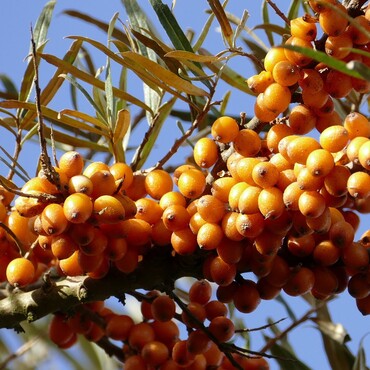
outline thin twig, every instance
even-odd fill
[[[25,343],[20,347],[13,353],[11,354],[6,358],[4,360],[0,365],[0,370],[5,370],[8,366],[11,361],[15,360],[24,354],[28,351],[39,341],[40,337],[36,336]]]
[[[284,337],[292,330],[302,323],[311,319],[311,315],[315,313],[321,306],[321,305],[325,304],[325,300],[322,304],[317,306],[310,309],[299,319],[295,321],[284,330],[274,337],[269,340],[261,349],[260,352],[265,352],[269,350],[273,345]]]
[[[41,91],[39,83],[39,78],[37,60],[36,44],[33,35],[33,29],[31,24],[31,35],[32,55],[35,77],[34,75],[35,93],[35,102],[37,114],[38,122],[38,133],[41,153],[40,156],[41,167],[45,175],[50,182],[57,185],[59,184],[59,176],[53,167],[49,156],[47,150],[47,144],[44,133],[44,124],[41,106]]]
[[[2,222],[0,222],[0,228],[3,228],[9,235],[14,241],[22,256],[25,252],[23,245],[16,235],[15,234],[7,225]]]
[[[288,26],[290,25],[290,21],[278,7],[275,3],[270,0],[266,0],[267,3],[274,9],[276,13]]]
[[[283,318],[271,323],[259,327],[253,328],[246,328],[235,330],[235,333],[243,333],[247,332],[260,331],[271,327],[285,320],[287,318]]]
[[[197,116],[193,122],[191,126],[184,134],[184,135],[177,139],[167,154],[160,160],[157,163],[153,168],[156,169],[162,168],[165,163],[175,154],[184,141],[190,137],[194,131],[201,123],[204,120],[212,106],[220,102],[216,102],[212,103],[211,100],[213,93],[212,91],[210,98],[207,101],[201,112]]]

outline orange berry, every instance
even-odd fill
[[[226,177],[221,177],[215,180],[212,184],[211,192],[213,196],[225,203],[228,201],[229,193],[231,188],[236,184],[236,180],[232,177],[230,177],[224,176]]]
[[[116,198],[110,195],[102,195],[94,200],[93,207],[94,216],[96,220],[100,223],[117,223],[125,218],[125,210],[121,202]]]
[[[308,137],[299,137],[295,138],[288,143],[287,150],[287,154],[291,163],[306,164],[307,159],[310,153],[320,148],[320,144],[318,143],[316,139],[306,136]]]
[[[153,224],[160,220],[163,212],[163,210],[158,203],[158,202],[152,199],[148,198],[140,198],[135,202],[137,211],[135,216],[137,219],[141,219],[147,222],[152,225]]]
[[[210,272],[212,280],[217,284],[222,286],[223,285],[229,285],[234,279],[236,275],[236,268],[235,264],[229,264],[225,262],[218,256],[213,258],[210,265]]]
[[[200,170],[196,169],[189,169],[181,174],[178,180],[178,187],[180,192],[186,197],[191,199],[198,198],[204,191],[206,184],[206,179],[204,174]]]
[[[197,235],[197,243],[201,249],[208,250],[216,249],[220,243],[224,235],[222,229],[220,225],[216,223],[209,223],[207,222],[199,228]]]
[[[176,191],[171,191],[166,193],[161,197],[159,201],[159,205],[163,210],[167,208],[168,206],[176,204],[179,205],[186,206],[186,200],[184,196],[180,193]]]
[[[176,253],[183,255],[189,255],[195,252],[198,246],[197,243],[197,237],[193,233],[189,227],[178,230],[172,232],[171,239],[171,244]]]
[[[307,217],[314,218],[318,217],[324,212],[325,208],[325,202],[321,194],[315,191],[305,191],[300,197],[298,202],[299,210],[303,215]]]
[[[173,186],[173,182],[171,177],[169,173],[163,170],[158,169],[150,172],[146,175],[145,180],[145,188],[147,193],[153,198],[158,200],[166,193],[172,191]]]
[[[275,187],[270,187],[262,190],[258,198],[258,206],[261,213],[266,218],[276,219],[282,214],[285,207],[283,199],[283,194],[281,190]]]
[[[283,287],[283,289],[288,295],[293,296],[297,296],[302,295],[309,292],[313,288],[315,280],[315,276],[311,269],[303,266],[298,269],[298,270],[293,272],[289,278],[287,282]]]
[[[290,103],[291,99],[291,92],[287,86],[283,86],[278,83],[273,83],[268,86],[263,94],[263,102],[265,107],[269,110],[275,113],[280,113],[285,111],[288,107]]]
[[[125,163],[119,162],[117,162],[110,166],[109,169],[115,180],[117,185],[120,189],[121,190],[125,190],[129,187],[130,187],[133,182],[134,177],[133,172],[130,166]]]
[[[125,189],[125,193],[131,200],[135,201],[138,199],[145,197],[147,194],[145,183],[146,176],[142,174],[135,174],[134,176],[133,174],[133,179],[131,185],[127,188]]]
[[[300,104],[293,107],[290,113],[289,120],[289,126],[292,130],[294,134],[303,135],[308,133],[315,127],[317,119],[316,115],[312,109],[302,104]]]
[[[186,227],[189,225],[190,217],[190,215],[187,210],[184,206],[178,205],[175,204],[166,208],[163,212],[162,217],[163,222],[167,229],[174,231],[182,229]]]
[[[163,322],[168,321],[174,318],[176,309],[176,307],[175,303],[169,296],[165,295],[160,295],[154,299],[150,307],[151,307],[151,311],[152,315],[155,320]]]
[[[150,342],[145,344],[142,349],[141,351],[141,355],[148,366],[158,366],[162,364],[168,359],[169,355],[169,351],[166,345],[159,341],[152,341]]]
[[[363,199],[367,198],[370,194],[370,175],[364,172],[353,172],[349,177],[347,181],[347,186],[348,192],[352,197],[357,198]]]
[[[233,299],[234,304],[236,309],[240,312],[245,313],[249,313],[254,311],[260,303],[261,299],[258,291],[256,283],[251,280],[244,280],[236,289]]]
[[[275,82],[282,86],[291,86],[297,83],[300,77],[299,71],[298,67],[294,64],[286,60],[287,61],[279,61],[274,67],[272,71],[272,75]]]
[[[306,161],[306,166],[310,173],[314,176],[323,177],[330,173],[333,168],[335,164],[333,155],[328,150],[324,149],[316,149],[309,154]]]
[[[20,287],[24,287],[28,285],[33,281],[35,274],[35,267],[31,261],[23,257],[19,257],[14,259],[10,261],[6,269],[6,277],[8,281],[11,285]]]
[[[84,166],[84,162],[83,158],[80,153],[79,153],[75,151],[68,151],[61,156],[59,160],[59,169],[64,173],[65,173],[68,178],[71,178],[72,176],[79,175],[82,173]]]
[[[236,221],[239,215],[239,213],[235,212],[227,212],[223,218],[222,221],[221,226],[224,233],[227,238],[234,241],[238,241],[243,239],[244,237],[241,235],[236,227]]]
[[[124,341],[127,340],[129,333],[131,329],[134,325],[134,321],[130,316],[126,315],[113,315],[108,318],[106,328],[106,335],[111,338],[115,340],[120,340]]]
[[[288,60],[292,63],[295,64],[300,67],[303,67],[309,64],[312,60],[311,58],[304,55],[298,52],[292,50],[286,49],[284,49],[285,55]],[[285,42],[288,45],[297,46],[312,49],[313,47],[311,41],[302,39],[298,37],[292,36]]]
[[[344,119],[343,125],[346,130],[347,130],[349,137],[351,140],[355,138],[360,136],[365,137],[370,137],[370,123],[369,121],[365,116],[358,112],[350,112]]]
[[[93,204],[91,199],[88,195],[81,193],[73,193],[66,198],[63,205],[64,214],[67,220],[72,223],[83,223],[89,219],[92,214],[93,208]]]
[[[69,194],[76,193],[83,193],[87,195],[92,195],[93,185],[92,180],[84,175],[75,175],[70,178],[68,184],[68,188]]]
[[[275,65],[280,61],[286,60],[286,58],[285,53],[283,48],[276,47],[272,47],[267,53],[264,59],[264,69],[267,71],[272,72]]]
[[[319,72],[314,69],[302,69],[301,72],[301,77],[299,81],[298,82],[302,90],[310,91],[312,93],[316,93],[322,90],[324,86],[324,82],[322,76]]]
[[[221,143],[228,143],[234,141],[234,140],[239,132],[239,126],[235,119],[231,117],[226,116],[222,116],[214,121],[211,127],[211,134],[215,140]]]
[[[148,343],[152,342],[155,338],[155,334],[153,329],[150,324],[145,322],[140,322],[142,323],[135,324],[131,329],[129,333],[128,340],[130,347],[137,350],[142,350],[143,347]]]
[[[257,118],[262,122],[269,122],[274,120],[281,112],[274,112],[267,108],[265,104],[264,103],[264,93],[260,93],[257,97],[257,98],[254,105],[254,113]]]
[[[100,170],[95,172],[89,177],[93,184],[93,189],[91,195],[94,198],[98,198],[99,196],[106,195],[112,195],[116,190],[116,184],[115,180],[113,176],[109,170]]]
[[[330,194],[337,197],[345,195],[347,192],[347,183],[348,179],[351,174],[350,170],[345,166],[339,165],[335,165],[333,169],[325,177],[324,182],[325,188],[328,192]]]
[[[325,42],[325,52],[332,57],[336,58],[337,59],[342,59],[349,55],[350,54],[350,50],[353,46],[353,42],[351,37],[350,36],[349,32],[344,32],[337,36],[328,36],[328,37]]]
[[[84,272],[80,265],[78,261],[79,259],[79,253],[82,253],[78,250],[76,250],[67,258],[63,259],[59,261],[59,266],[62,272],[67,276],[77,276],[82,275],[85,273]]]
[[[339,260],[341,253],[339,248],[336,245],[335,246],[331,240],[323,240],[315,246],[315,248],[313,251],[313,258],[315,262],[316,263],[320,265],[326,266],[330,266],[334,264]]]
[[[47,205],[44,209],[41,214],[41,225],[43,229],[47,235],[58,235],[64,232],[68,228],[69,223],[67,219],[64,214],[63,207],[59,204],[54,203]]]
[[[255,131],[248,129],[243,129],[239,131],[239,132],[234,141],[234,147],[237,152],[245,157],[252,157],[256,155],[260,151],[261,147],[261,140],[259,136]]]
[[[337,99],[345,97],[349,94],[352,89],[351,77],[345,74],[335,70],[330,70],[326,77],[325,84],[324,88],[332,97]]]
[[[211,333],[216,337],[218,341],[223,342],[229,341],[233,336],[235,332],[235,328],[233,322],[228,318],[224,316],[220,316],[212,319],[210,323],[208,328],[210,332]]]
[[[320,137],[320,144],[322,148],[327,150],[333,153],[338,152],[344,148],[347,144],[349,139],[349,134],[345,127],[338,125],[334,125],[327,128],[321,132]]]
[[[271,71],[266,71],[262,70],[259,74],[249,77],[246,82],[247,82],[248,87],[256,94],[263,93],[265,90],[270,84],[274,82]]]
[[[268,130],[266,138],[267,144],[268,149],[273,153],[277,153],[279,152],[278,147],[278,145],[281,139],[292,134],[292,129],[288,126],[284,124],[275,124]]]
[[[242,213],[249,214],[255,213],[259,212],[258,203],[258,197],[262,190],[260,187],[254,186],[247,186],[242,192],[239,197],[237,209]]]
[[[338,2],[334,4],[334,8],[329,8],[319,14],[319,22],[321,27],[326,34],[330,36],[337,36],[344,32],[345,28],[347,27],[348,21],[341,13],[347,13],[346,8],[340,3]]]
[[[370,167],[370,139],[369,139],[360,146],[358,153],[358,160],[362,167],[369,171]]]
[[[53,254],[56,258],[60,260],[65,259],[71,256],[78,248],[78,244],[70,237],[68,233],[64,233],[64,234],[53,236],[51,244],[51,250]]]
[[[197,165],[202,168],[209,168],[213,166],[216,162],[219,156],[218,147],[214,140],[209,138],[205,137],[200,139],[196,142],[194,146],[193,153],[194,160]]]
[[[305,17],[297,17],[299,18],[292,19],[290,22],[290,29],[291,35],[307,41],[314,41],[316,37],[317,31],[316,24],[311,22],[307,22],[304,18]]]
[[[68,324],[65,315],[61,314],[54,314],[50,322],[48,329],[48,333],[49,337],[53,343],[60,347],[64,347],[72,339],[75,334],[72,329]]]
[[[255,183],[259,186],[263,188],[266,188],[274,186],[277,182],[279,178],[279,172],[278,170],[272,163],[268,162],[258,162],[254,167],[252,171],[252,178]]]
[[[204,195],[200,197],[197,203],[197,210],[202,218],[207,222],[216,223],[222,219],[226,212],[226,208],[225,204],[217,198],[212,195]]]

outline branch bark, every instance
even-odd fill
[[[189,256],[172,255],[169,249],[162,247],[153,247],[140,263],[137,269],[132,274],[124,274],[114,269],[105,277],[99,280],[90,278],[86,276],[68,277],[51,284],[45,284],[38,288],[31,291],[23,291],[19,289],[13,289],[6,298],[0,300],[0,328],[17,328],[24,319],[31,322],[57,311],[67,311],[80,304],[100,300],[104,300],[112,296],[121,296],[126,292],[138,289],[150,290],[163,288],[164,284],[173,285],[174,281],[181,277],[189,276],[201,278],[202,274],[202,261],[206,255],[202,250],[196,254]]]

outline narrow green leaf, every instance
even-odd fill
[[[148,17],[141,8],[136,0],[126,0],[122,1],[123,5],[124,5],[133,29],[138,32],[140,30],[152,30],[153,26],[148,22]],[[148,85],[144,84],[144,100],[147,105],[150,106],[153,111],[156,112],[160,104],[163,94],[153,89]],[[139,41],[138,45],[139,45],[140,54],[146,57],[150,60],[154,62],[158,62],[156,54],[154,50],[143,43]],[[148,113],[147,115],[147,119],[150,124],[152,117]],[[145,37],[142,37],[141,40],[145,39]]]
[[[115,104],[114,100],[112,80],[110,60],[109,56],[107,56],[105,82],[106,106],[106,114],[107,122],[113,130],[113,124],[115,116]],[[115,24],[119,14],[115,13],[110,21],[107,36],[107,47],[110,48],[110,39],[115,26]]]
[[[297,321],[297,319],[293,311],[290,306],[283,297],[282,295],[279,295],[274,299],[278,302],[283,305],[283,306],[287,312],[288,315],[293,322],[296,321]]]
[[[330,336],[318,326],[318,328],[321,334],[323,341],[326,355],[330,364],[333,369],[350,370],[352,369],[355,360],[353,355],[345,344],[341,344]],[[327,305],[322,305],[317,311],[317,319],[322,321],[328,323],[332,322],[329,311]]]
[[[16,137],[17,137],[17,134],[13,129],[9,123],[10,121],[14,126],[15,124],[15,120],[12,118],[0,118],[0,126],[6,129]],[[0,111],[2,111],[1,108]]]
[[[202,46],[208,34],[215,16],[213,15],[215,14],[211,13],[203,27],[198,38],[194,44],[193,47],[194,52],[197,52]]]
[[[275,344],[270,350],[272,355],[277,356],[276,361],[278,362],[282,369],[297,370],[313,370],[301,361],[292,353],[288,350],[282,346],[278,344]]]
[[[143,67],[154,76],[162,81],[166,84],[174,88],[179,91],[183,92],[190,95],[199,96],[208,96],[209,94],[204,90],[181,78],[167,69],[143,56],[139,54],[132,52],[124,52],[122,56],[138,64]]]
[[[171,41],[176,50],[185,50],[190,52],[194,52],[189,41],[178,23],[176,19],[167,5],[163,4],[161,0],[150,0],[151,5],[156,13],[159,20]],[[211,88],[209,81],[205,80],[202,82],[209,88]],[[196,66],[202,70],[201,64]]]
[[[369,370],[369,369],[366,365],[366,354],[364,348],[364,339],[366,338],[367,334],[361,339],[359,346],[354,364],[352,369],[350,370]]]
[[[226,109],[231,95],[231,91],[229,89],[224,95],[221,102],[220,111],[220,116],[222,116],[226,114]]]
[[[161,0],[150,0],[150,2],[159,19],[159,20],[166,32],[175,48],[179,50],[186,50],[191,52],[193,51],[189,41],[185,35],[182,29],[179,25],[176,19],[172,13],[167,5],[163,4]]]
[[[59,112],[59,116],[68,115],[77,119],[91,123],[93,125],[98,127],[102,129],[102,131],[107,131],[107,125],[102,122],[98,119],[80,111],[73,110],[69,109],[64,109]],[[81,129],[85,129],[86,128],[78,127]]]
[[[4,74],[0,74],[0,80],[4,86],[6,92],[14,96],[15,98],[18,94],[18,92],[16,87],[13,82],[8,76]]]
[[[228,84],[250,95],[255,95],[248,87],[246,81],[246,77],[241,76],[239,73],[224,64],[219,62],[220,63],[213,63],[207,65],[210,70],[215,73],[220,75],[220,78]],[[204,55],[210,55],[208,51],[201,49],[200,52]]]
[[[267,2],[268,1],[264,1],[262,7],[262,15],[263,23],[266,24],[270,24],[269,11],[269,6]],[[264,28],[267,38],[271,46],[275,45],[274,44],[274,41],[272,33],[270,29],[268,29]],[[256,28],[255,26],[254,28]]]
[[[310,319],[317,324],[317,326],[321,332],[332,339],[340,344],[344,344],[350,340],[348,333],[340,323],[336,324],[330,321],[323,320],[315,318]]]
[[[47,105],[52,99],[65,80],[58,76],[64,71],[58,67],[53,76],[49,81],[41,92],[40,100],[40,104]],[[83,42],[78,40],[73,42],[70,48],[64,56],[63,61],[66,65],[70,65],[74,62]],[[28,125],[36,116],[36,113],[32,112],[29,112],[23,116],[23,112],[17,111],[18,116],[22,117],[21,126],[24,127]],[[30,89],[32,88],[32,82],[29,81],[30,85],[25,84],[24,91],[21,87],[20,100],[27,100],[30,93]],[[24,93],[24,96],[21,95]],[[23,82],[22,85],[23,88]]]
[[[47,40],[47,35],[56,2],[56,0],[52,0],[47,3],[44,7],[37,20],[33,31],[33,36],[36,46],[37,48]],[[32,50],[30,46],[30,54]]]
[[[370,69],[368,66],[361,62],[357,61],[351,61],[347,63],[347,67],[348,69],[360,74],[364,80],[369,81],[370,81]]]
[[[115,125],[115,127],[113,137],[113,143],[118,143],[116,142],[122,141],[128,131],[130,124],[130,114],[128,110],[124,109],[123,109],[119,111],[118,110],[117,119]]]
[[[224,8],[218,0],[208,0],[208,4],[209,4],[219,23],[221,29],[222,35],[224,39],[230,48],[234,47],[233,42],[233,31],[232,29],[229,21],[224,10]],[[227,3],[227,1],[224,2]]]
[[[250,14],[249,13],[245,8],[244,10],[239,24],[238,24],[233,37],[233,45],[236,46],[236,42],[239,37],[239,36],[241,33],[245,28],[246,23],[249,18]]]
[[[110,25],[105,22],[99,20],[91,16],[84,13],[78,12],[79,11],[69,9],[64,11],[63,14],[82,20],[97,27],[102,30],[106,33],[108,30],[109,26]],[[129,45],[129,42],[126,34],[119,29],[115,27],[111,35],[115,38],[122,41],[123,42],[127,45]]]
[[[73,76],[68,75],[64,74],[59,75],[68,81],[80,91],[85,97],[90,104],[98,113],[101,119],[108,125],[108,123],[106,120],[106,116],[104,111],[100,111],[100,108],[96,105],[94,100],[93,99],[83,86],[77,82],[76,78]]]
[[[64,115],[61,115],[57,112],[45,106],[41,106],[42,113],[45,118],[54,121],[58,123],[59,122],[68,126],[74,129],[77,129],[96,134],[101,135],[105,135],[107,133],[94,127],[86,124],[80,121]],[[9,100],[7,101],[0,102],[0,107],[3,107],[13,109],[24,109],[32,112],[36,112],[36,105],[33,103],[14,100]]]
[[[259,24],[252,28],[254,30],[258,29],[262,29],[266,32],[268,31],[270,34],[275,33],[282,36],[285,34],[287,34],[287,30],[284,28],[278,25],[270,23],[265,23],[263,24]]]
[[[292,0],[289,7],[287,14],[287,18],[290,19],[290,20],[298,17],[299,8],[302,3],[302,1],[300,0]]]
[[[1,151],[5,154],[8,159],[8,160],[3,159],[5,158],[0,157],[0,159],[3,163],[7,165],[9,169],[13,170],[22,180],[26,182],[30,179],[30,177],[25,169],[16,161],[14,161],[14,157],[9,153],[1,146],[0,147]]]
[[[364,79],[364,77],[357,71],[353,69],[348,68],[347,64],[343,61],[330,56],[323,52],[303,47],[284,44],[285,45],[278,46],[284,48],[298,52],[315,60],[323,63],[329,67],[333,69],[337,70],[343,73],[356,78]]]
[[[69,73],[75,77],[80,79],[92,85],[97,87],[102,90],[104,90],[104,82],[75,67],[52,55],[46,54],[42,54],[41,57],[49,63],[54,65],[60,68],[64,73]],[[131,103],[151,112],[152,114],[152,110],[144,103],[138,99],[131,95],[114,87],[113,88],[113,92],[116,97],[129,101]]]
[[[165,54],[165,57],[168,57],[173,58],[179,60],[183,60],[195,61],[201,63],[214,63],[225,59],[227,58],[222,58],[211,55],[204,55],[194,54],[196,53],[180,50],[174,50],[176,51],[171,51]]]
[[[144,164],[148,158],[157,141],[158,136],[162,129],[163,125],[170,113],[177,99],[174,97],[165,103],[159,108],[157,117],[155,121],[153,121],[154,126],[151,126],[147,131],[151,133],[147,137],[146,142],[139,146],[134,155],[131,163],[135,167],[132,169],[136,170],[140,169]]]

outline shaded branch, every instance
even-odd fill
[[[132,273],[127,275],[114,269],[103,279],[95,280],[86,276],[70,277],[65,278],[52,284],[46,284],[31,291],[23,291],[19,289],[15,289],[9,293],[8,297],[0,300],[0,328],[16,328],[23,320],[34,321],[57,311],[67,311],[76,306],[83,303],[106,299],[113,296],[138,289],[152,290],[162,286],[165,281],[174,281],[181,277],[190,276],[198,278],[202,276],[202,260],[206,255],[201,251],[191,256],[172,256],[169,249],[162,247],[153,247],[140,263],[137,269]]]

